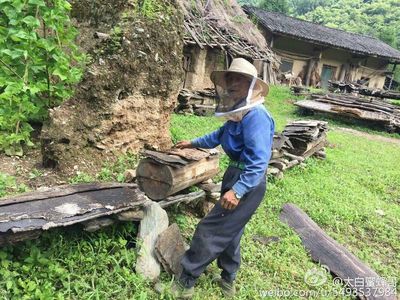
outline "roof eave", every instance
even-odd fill
[[[328,46],[332,48],[349,51],[353,53],[364,55],[370,57],[375,57],[389,60],[390,63],[399,63],[400,61],[400,57],[391,57],[365,52],[360,51],[344,47],[336,46],[331,44],[309,39],[295,35],[273,30],[263,24],[262,25],[263,27],[271,32],[272,34],[277,35],[285,36],[304,41],[314,44],[322,46]]]
[[[210,44],[202,43],[200,43],[196,41],[192,38],[185,38],[184,40],[184,44],[187,45],[194,46],[198,46],[202,49],[219,49],[223,51],[231,52],[233,54],[239,55],[247,58],[252,60],[259,59],[266,61],[271,61],[271,58],[265,53],[263,53],[257,50],[254,54],[246,52],[242,52],[238,53],[233,49],[229,47],[229,45],[222,46],[220,45],[214,45],[210,46]],[[241,50],[245,51],[244,49]]]

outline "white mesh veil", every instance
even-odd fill
[[[214,72],[212,76],[212,80],[214,83],[217,95],[217,104],[215,114],[217,116],[222,116],[248,109],[263,102],[266,94],[266,89],[264,85],[260,83],[259,79],[250,75],[238,72],[220,71],[222,72]]]

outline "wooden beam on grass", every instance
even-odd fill
[[[337,276],[353,290],[355,291],[360,299],[364,299],[373,300],[377,299],[386,300],[396,300],[396,287],[391,286],[374,271],[346,249],[346,248],[330,237],[303,211],[294,204],[288,203],[283,206],[280,217],[281,221],[287,224],[299,235],[304,246],[309,252],[313,261],[329,267],[330,272]],[[373,283],[371,287],[367,282]],[[363,286],[360,282],[364,282]]]

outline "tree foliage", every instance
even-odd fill
[[[329,27],[339,28],[347,31],[359,33],[377,37],[395,48],[400,47],[400,2],[396,0],[373,0],[369,1],[361,0],[342,0],[330,1],[308,0],[293,0],[292,4],[297,4],[292,6],[293,15],[316,23],[323,24]],[[313,9],[308,10],[311,6]]]
[[[243,4],[259,7],[269,11],[279,12],[281,13],[288,14],[290,10],[290,6],[288,0],[241,0],[243,1],[238,1],[239,3],[245,5]]]
[[[289,4],[287,0],[260,0],[259,4],[259,7],[270,11],[278,12],[286,14],[289,12]]]
[[[33,120],[39,121],[44,119],[47,115],[48,108],[57,105],[72,95],[72,85],[80,80],[82,74],[81,65],[84,57],[78,53],[74,40],[77,32],[71,24],[69,17],[70,4],[65,0],[0,0],[0,148],[10,154],[21,154],[21,144],[31,145],[30,138],[31,126],[29,122]]]

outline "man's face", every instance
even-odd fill
[[[231,73],[227,73],[225,77],[226,88],[229,95],[237,99],[241,99],[247,97],[251,82],[251,79],[243,75],[239,74]]]

